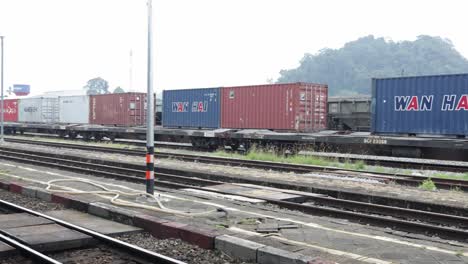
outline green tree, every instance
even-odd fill
[[[87,84],[83,87],[88,95],[107,94],[109,93],[108,89],[109,87],[108,82],[102,78],[100,77],[96,77],[98,78],[95,78],[88,80]]]
[[[371,78],[420,75],[444,74],[468,72],[468,60],[457,51],[450,40],[438,37],[424,36],[418,36],[415,41],[408,41],[396,42],[382,38],[375,38],[371,35],[345,44],[341,49],[322,49],[316,54],[305,54],[301,60],[298,68],[280,71],[280,76],[277,81],[278,83],[303,81],[328,84],[330,95],[370,94]]]
[[[119,93],[125,93],[125,90],[119,86],[115,88],[113,92],[114,94]]]

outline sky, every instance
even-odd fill
[[[414,40],[419,35],[439,36],[450,39],[456,48],[463,56],[468,57],[467,10],[468,2],[461,0],[352,0],[153,0],[153,29],[154,87],[158,92],[170,89],[212,87],[267,83],[268,79],[277,80],[280,70],[297,67],[305,52],[314,54],[324,48],[341,48],[345,43],[370,34],[395,41]],[[5,35],[5,87],[18,83],[30,84],[32,94],[61,90],[80,90],[90,78],[101,77],[108,81],[112,91],[118,85],[127,90],[146,92],[147,24],[147,0],[0,0],[0,35]]]

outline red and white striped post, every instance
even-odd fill
[[[154,104],[153,81],[153,75],[152,46],[152,0],[148,0],[148,38],[147,79],[147,132],[146,136],[147,140],[146,168],[146,192],[149,194],[154,194]]]

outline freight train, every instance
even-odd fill
[[[466,91],[468,84],[468,74],[408,77],[381,79],[373,79],[372,98],[328,98],[327,85],[303,83],[279,84],[163,91],[162,124],[155,129],[155,139],[161,141],[190,142],[196,147],[214,149],[223,146],[248,149],[253,145],[273,148],[279,151],[295,152],[303,148],[404,156],[444,158],[465,160],[468,156],[468,123],[468,105]],[[83,97],[81,103],[66,97],[34,99],[24,99],[6,102],[7,132],[24,132],[28,131],[50,133],[71,137],[81,136],[87,139],[118,138],[145,139],[146,98],[144,94],[128,93]],[[10,109],[17,105],[16,114]],[[370,128],[370,132],[360,132]]]

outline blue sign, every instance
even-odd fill
[[[25,96],[29,94],[30,92],[30,85],[20,84],[14,84],[13,87],[12,92],[17,96]]]

